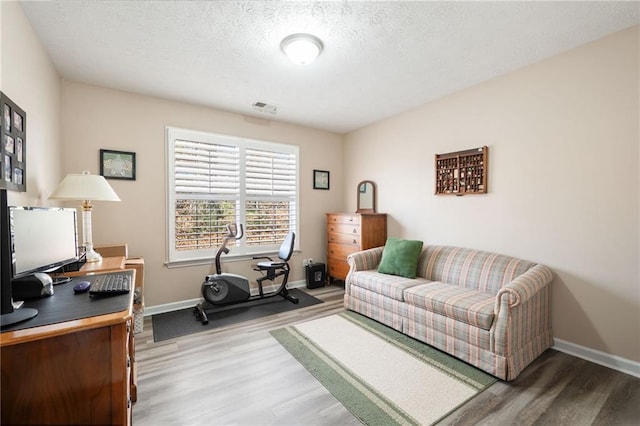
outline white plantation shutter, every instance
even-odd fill
[[[276,250],[290,230],[297,231],[298,215],[297,203],[298,195],[298,148],[294,146],[236,138],[181,129],[167,128],[168,174],[169,178],[168,211],[168,262],[213,258],[226,233],[226,225],[232,223],[243,223],[245,230],[245,237],[229,247],[233,255],[252,254]]]
[[[246,190],[248,198],[258,198],[266,196],[288,200],[295,196],[296,190],[296,157],[292,154],[261,150],[247,149],[246,154]]]
[[[246,149],[246,193],[245,216],[247,225],[247,243],[252,244],[276,244],[284,239],[291,226],[295,221],[291,219],[295,216],[295,202],[297,182],[297,168],[296,159],[293,154],[253,149]]]
[[[206,143],[195,141],[175,140],[175,163],[174,167],[175,191],[179,197],[191,195],[202,194],[225,197],[230,195],[239,197],[240,189],[240,171],[239,148],[234,146]]]

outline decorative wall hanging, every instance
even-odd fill
[[[467,150],[435,155],[435,171],[436,175],[435,184],[435,195],[461,195],[487,193],[488,189],[487,181],[488,171],[488,146],[481,147]]]
[[[136,180],[136,154],[133,152],[129,152],[100,149],[100,175],[101,175],[108,179]]]
[[[8,97],[4,93],[0,92],[0,108],[2,112],[2,117],[0,121],[1,144],[0,149],[0,189],[12,190],[22,192],[26,192],[27,171],[26,166],[26,123],[27,116],[25,112]]]
[[[322,170],[313,170],[314,176],[313,188],[315,189],[330,190],[330,172]]]

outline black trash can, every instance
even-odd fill
[[[306,287],[310,289],[317,288],[325,286],[326,280],[326,269],[324,263],[313,263],[306,266]]]

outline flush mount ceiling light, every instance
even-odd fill
[[[323,45],[320,39],[312,35],[308,34],[299,33],[290,35],[283,39],[281,43],[281,49],[294,63],[301,64],[309,64],[323,51]]]

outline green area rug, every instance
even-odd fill
[[[272,335],[348,409],[366,425],[423,425],[435,423],[498,380],[497,379],[459,360],[383,325],[353,312],[346,312],[271,331]]]

